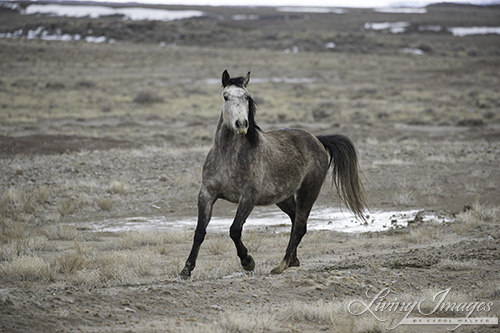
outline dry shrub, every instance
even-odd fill
[[[79,234],[78,233],[75,226],[69,225],[62,225],[56,224],[58,225],[52,225],[45,227],[44,231],[44,235],[50,240],[73,240],[78,239]]]
[[[73,197],[69,197],[71,198],[66,198],[60,201],[57,206],[57,209],[61,216],[64,216],[73,214],[80,207],[80,203],[79,200]]]
[[[483,206],[477,202],[476,202],[471,206],[466,207],[463,212],[457,214],[455,223],[453,223],[453,228],[456,233],[461,235],[467,233],[478,226],[482,223],[498,223],[500,220],[500,209],[496,207],[487,207]]]
[[[434,221],[427,221],[424,225],[412,227],[405,229],[406,232],[401,236],[401,240],[406,243],[422,244],[433,240],[440,239],[442,235],[441,234],[441,230],[438,222]]]
[[[27,237],[22,237],[13,239],[9,242],[5,244],[0,246],[0,261],[9,260],[16,258],[14,257],[29,255],[41,250],[46,250],[52,247],[46,236],[29,236]]]
[[[22,189],[11,188],[7,188],[0,199],[0,214],[2,217],[6,217],[10,218],[15,221],[25,221],[27,216],[35,212],[35,207],[33,203],[33,196],[31,192],[28,192]]]
[[[57,272],[67,275],[72,274],[84,268],[86,264],[86,260],[82,255],[75,253],[66,253],[56,258],[53,265]]]
[[[113,201],[110,197],[104,196],[97,198],[97,204],[100,209],[104,211],[111,211],[113,207]]]
[[[161,269],[161,256],[157,253],[148,250],[138,253],[132,253],[128,251],[115,251],[101,255],[95,258],[92,265],[88,268],[98,270],[100,274],[100,281],[103,283],[132,283],[137,282],[138,278],[140,277],[153,275]]]
[[[67,282],[75,286],[91,288],[96,287],[101,285],[101,275],[99,269],[90,269],[84,268],[81,270],[77,271],[73,274],[67,277]]]
[[[0,280],[11,282],[26,281],[39,281],[52,279],[52,272],[49,265],[44,262],[42,258],[30,256],[21,256],[0,265]]]
[[[128,190],[129,188],[124,179],[123,178],[120,180],[114,179],[110,184],[108,188],[108,192],[115,194],[125,194]]]

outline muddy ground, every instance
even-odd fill
[[[6,332],[80,331],[91,332],[252,332],[256,331],[295,332],[379,332],[398,325],[405,312],[372,309],[381,321],[368,312],[361,314],[360,301],[368,304],[377,292],[392,291],[383,301],[423,302],[410,316],[436,320],[449,317],[489,317],[500,317],[500,196],[500,146],[499,37],[494,35],[458,38],[445,33],[417,33],[418,24],[476,25],[484,8],[438,6],[425,15],[375,14],[367,10],[355,10],[351,17],[328,14],[311,25],[311,17],[318,14],[284,16],[268,9],[223,8],[226,19],[197,19],[158,24],[154,30],[146,22],[129,24],[157,32],[129,40],[112,29],[116,43],[54,42],[20,39],[0,39],[1,72],[0,83],[0,329]],[[437,216],[431,221],[412,220],[408,227],[373,233],[352,234],[329,231],[308,232],[299,249],[300,267],[289,269],[280,275],[269,275],[284,253],[288,234],[262,230],[245,231],[243,239],[257,263],[254,273],[243,272],[228,234],[209,231],[191,280],[183,281],[177,275],[189,253],[196,217],[196,200],[202,164],[212,139],[220,109],[220,75],[226,67],[234,76],[253,71],[249,89],[259,104],[256,120],[263,130],[286,127],[300,127],[316,134],[340,133],[350,136],[357,146],[371,210],[417,210]],[[135,218],[145,223],[156,216],[169,220],[191,217],[194,224],[179,232],[159,233],[134,231],[111,233],[93,229],[93,223],[111,219]],[[3,11],[2,29],[50,23],[78,29],[91,19],[69,20],[39,17],[33,22]],[[411,21],[415,29],[400,35],[359,30],[364,21]],[[441,332],[456,326],[434,325],[404,325],[393,328],[397,332]],[[328,177],[316,207],[338,207],[338,202]],[[456,328],[457,332],[497,332],[499,326],[474,324]],[[174,25],[189,38],[160,45],[170,30],[163,25]],[[218,202],[213,215],[225,217],[234,215],[234,205]],[[230,21],[234,14],[261,15],[257,22]],[[321,48],[330,38],[339,40],[339,49],[332,51]],[[94,28],[109,25],[118,18],[90,21]],[[401,48],[418,47],[425,51],[423,55],[402,53]],[[433,309],[442,295],[449,309]],[[492,20],[499,15],[498,8],[489,8],[487,17]],[[227,35],[214,34],[210,44],[207,26]],[[297,43],[299,53],[289,52]]]

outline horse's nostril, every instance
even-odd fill
[[[236,128],[247,128],[248,126],[248,122],[246,119],[242,121],[238,120],[236,120],[235,124]]]

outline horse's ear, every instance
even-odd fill
[[[251,74],[250,70],[244,78],[243,85],[245,88],[248,84],[250,80],[250,72]]]
[[[222,86],[225,87],[228,85],[230,78],[230,76],[227,70],[224,70],[223,74],[222,72]]]

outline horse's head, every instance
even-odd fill
[[[226,69],[222,75],[222,97],[223,99],[222,114],[224,124],[229,128],[234,130],[239,135],[246,135],[250,127],[253,123],[253,115],[255,111],[253,102],[249,93],[246,89],[250,79],[250,72],[244,77],[231,78]]]

